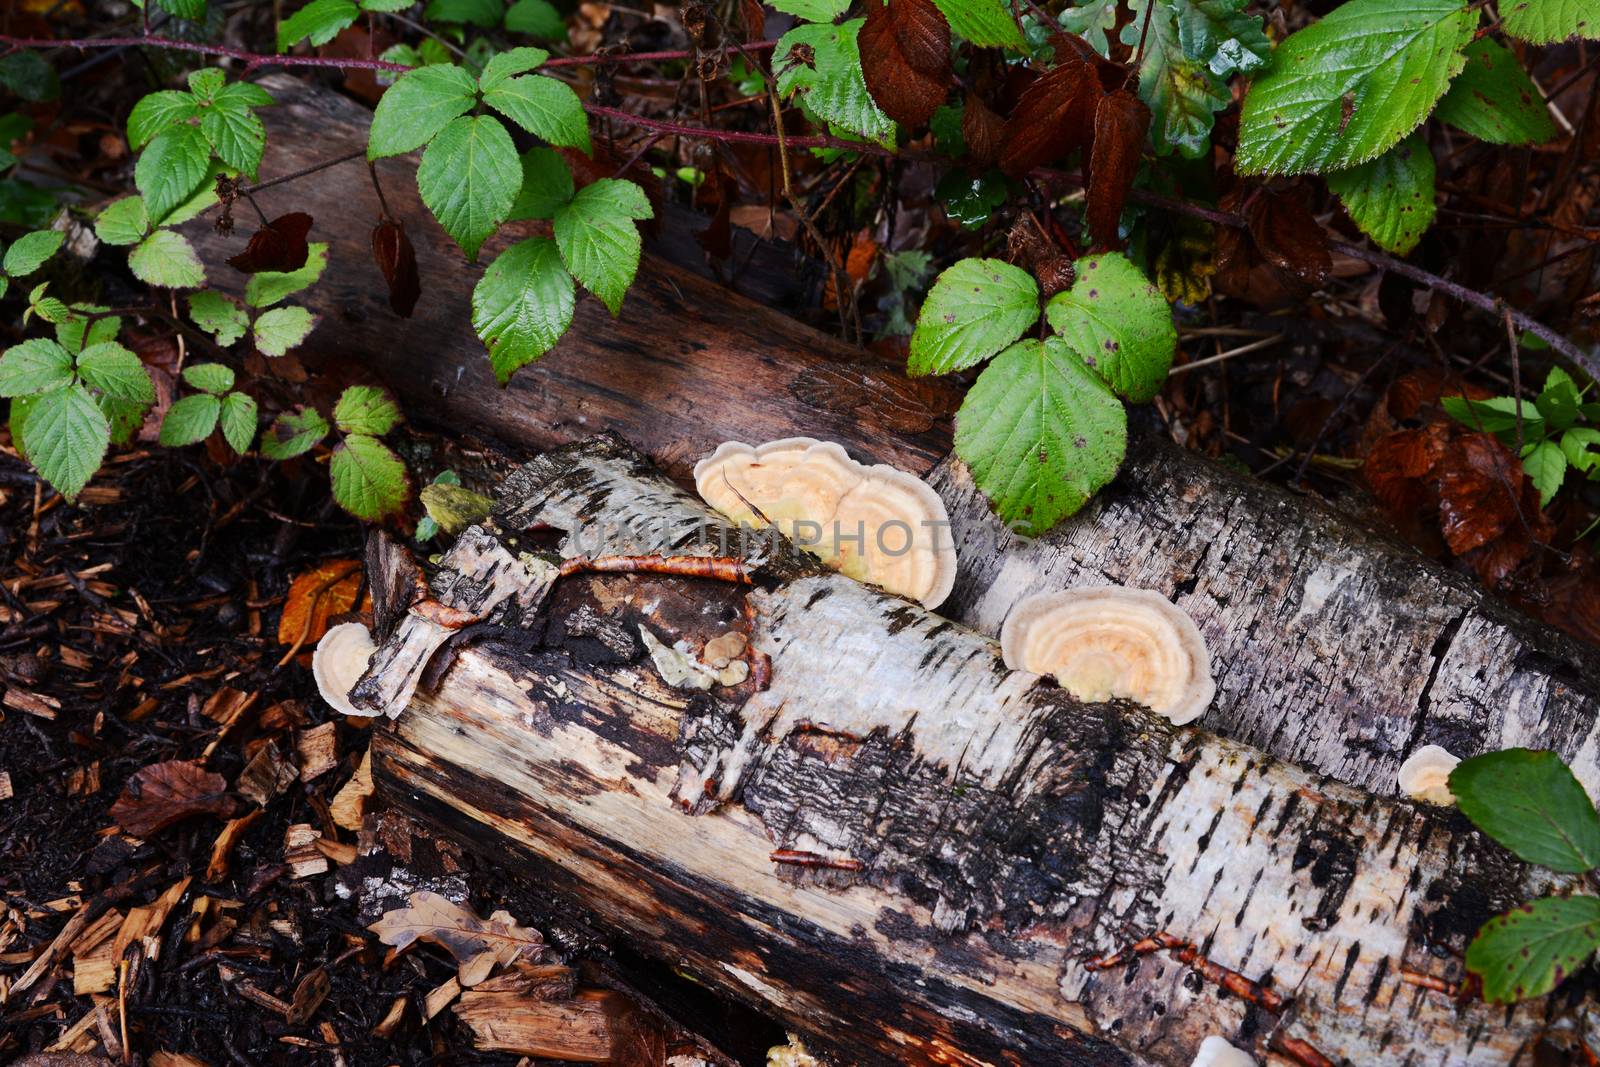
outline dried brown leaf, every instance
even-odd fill
[[[1311,286],[1320,285],[1333,269],[1327,233],[1317,221],[1303,198],[1295,194],[1266,191],[1251,201],[1247,214],[1250,235],[1260,253],[1267,262]]]
[[[888,116],[910,127],[922,125],[945,100],[952,73],[950,28],[943,14],[931,0],[868,0],[866,17],[858,37],[863,76],[870,95]]]
[[[1460,557],[1493,541],[1518,522],[1519,500],[1523,473],[1511,453],[1490,435],[1476,433],[1457,434],[1453,447],[1445,449],[1437,466],[1441,530],[1452,553]]]
[[[232,814],[235,805],[226,792],[227,782],[221,775],[206,770],[197,763],[175,760],[150,765],[141,769],[130,778],[109,814],[124,830],[140,838],[146,838],[181,820],[195,815],[210,814],[226,817]]]
[[[544,943],[538,931],[518,925],[511,915],[503,910],[495,912],[486,920],[437,893],[419,890],[408,897],[408,907],[389,911],[369,927],[385,944],[401,950],[419,940],[436,944],[448,951],[458,962],[460,985],[470,988],[485,979],[496,963],[504,965],[518,959],[535,959],[543,953]]]
[[[1096,106],[1100,91],[1095,71],[1088,63],[1074,59],[1043,74],[1023,91],[1015,108],[1006,121],[999,161],[1002,170],[1011,177],[1020,177],[1037,167],[1056,161],[1079,149],[1086,149],[1092,141]]]
[[[421,293],[416,254],[402,222],[384,217],[373,230],[372,241],[374,258],[388,285],[390,307],[399,317],[410,318]]]
[[[327,630],[329,617],[356,610],[356,599],[361,589],[361,561],[354,559],[339,559],[325,562],[314,569],[301,574],[294,579],[288,593],[278,627],[279,644],[306,647],[316,644]]]
[[[1119,224],[1123,208],[1139,164],[1144,140],[1151,118],[1151,110],[1135,95],[1124,88],[1100,97],[1095,113],[1094,134],[1090,158],[1086,209],[1087,224],[1097,250],[1120,248]]]
[[[969,155],[977,165],[984,167],[992,166],[998,159],[1005,130],[1005,121],[977,95],[969,93],[966,97],[962,118],[962,135]]]
[[[300,212],[292,212],[266,223],[252,235],[244,251],[230,258],[227,262],[239,271],[249,274],[261,272],[288,272],[298,270],[305,265],[308,257],[307,237],[314,220],[310,215]]]

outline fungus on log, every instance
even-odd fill
[[[406,713],[374,735],[374,776],[387,797],[454,838],[524,860],[527,872],[709,983],[766,1007],[818,1049],[858,1063],[1190,1064],[1211,1034],[1272,1063],[1504,1066],[1532,1062],[1537,1044],[1571,1050],[1595,1013],[1593,988],[1580,984],[1508,1010],[1458,994],[1464,945],[1486,917],[1553,885],[1481,837],[1455,811],[1372,796],[1200,729],[1181,728],[1136,705],[1080,703],[1047,680],[1006,669],[994,640],[835,573],[779,544],[739,545],[739,560],[712,560],[727,529],[616,439],[599,438],[541,456],[507,479],[490,536],[539,539],[569,560],[633,559],[628,568],[565,571],[522,625],[480,628],[478,642],[458,645],[436,688],[419,687]],[[633,633],[643,623],[669,646],[696,649],[738,630],[754,667],[742,683],[705,689],[668,686]]]

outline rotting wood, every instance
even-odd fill
[[[1594,991],[1582,982],[1511,1010],[1441,993],[1416,976],[1455,988],[1466,942],[1488,915],[1553,886],[1472,831],[1456,812],[1375,797],[1199,729],[1178,728],[1136,706],[1081,704],[1032,676],[1005,670],[993,640],[806,562],[787,563],[764,541],[744,555],[758,585],[652,574],[579,576],[552,588],[541,627],[488,631],[458,654],[435,692],[420,691],[404,715],[374,734],[374,771],[381,793],[446,834],[504,858],[511,849],[541,881],[727,993],[761,1004],[816,1046],[855,1062],[1186,1065],[1208,1033],[1285,1062],[1456,1067],[1532,1062],[1540,1041],[1569,1049],[1588,1034]],[[532,526],[564,532],[561,554],[686,553],[690,520],[713,531],[702,552],[717,552],[716,519],[611,438],[543,455],[508,480],[494,520],[508,536]],[[626,654],[566,627],[587,608],[698,648],[736,626],[770,662],[770,681],[695,692],[667,687],[639,647]]]
[[[1475,583],[1361,528],[1327,508],[1158,441],[1137,440],[1121,476],[1081,513],[1044,538],[1026,544],[1003,530],[949,451],[949,416],[960,396],[948,382],[904,379],[898,369],[650,254],[618,320],[589,298],[580,299],[574,327],[551,354],[498,387],[466,313],[475,276],[419,203],[407,160],[383,162],[386,195],[416,244],[426,292],[413,320],[389,312],[383,286],[366,253],[378,206],[364,168],[351,163],[261,194],[269,215],[294,208],[316,216],[313,238],[330,242],[333,258],[326,279],[304,296],[321,319],[307,352],[338,352],[369,363],[400,395],[407,414],[454,430],[468,426],[515,449],[545,449],[605,428],[622,433],[683,482],[694,462],[726,440],[762,441],[804,433],[841,442],[854,457],[928,475],[949,509],[960,553],[960,577],[943,613],[992,636],[1015,601],[1028,592],[1110,582],[1156,588],[1194,615],[1211,647],[1220,693],[1200,725],[1369,789],[1394,796],[1398,766],[1416,746],[1437,742],[1462,757],[1515,744],[1550,747],[1565,757],[1592,792],[1600,790],[1600,654],[1502,607]],[[290,77],[263,78],[282,106],[263,110],[284,173],[310,164],[329,142],[364,143],[369,114],[361,105]],[[244,236],[224,240],[200,220],[187,226],[210,263],[237,252]],[[222,286],[242,290],[243,276],[220,276]]]

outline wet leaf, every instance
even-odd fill
[[[314,219],[309,215],[301,212],[293,212],[279,217],[262,226],[253,234],[242,252],[228,259],[229,265],[244,273],[253,274],[260,272],[293,272],[305,267],[309,252],[307,238]]]
[[[226,792],[227,784],[223,776],[206,770],[197,763],[175,760],[145,766],[132,776],[109,812],[111,818],[127,832],[141,838],[148,838],[163,829],[189,817],[206,814],[228,817],[236,806]]]
[[[1325,176],[1327,183],[1358,227],[1384,249],[1402,256],[1413,249],[1431,224],[1435,214],[1435,162],[1425,139],[1419,135],[1413,135],[1385,154],[1360,166]]]
[[[1140,162],[1145,135],[1150,123],[1151,111],[1137,96],[1125,89],[1101,96],[1096,109],[1087,194],[1087,223],[1098,249],[1121,248],[1119,229],[1121,214]]]
[[[404,223],[385,217],[373,230],[372,241],[374,258],[387,283],[391,310],[402,318],[410,318],[421,293],[415,249],[406,233]]]
[[[1247,215],[1250,235],[1257,249],[1269,263],[1314,287],[1325,281],[1332,268],[1327,235],[1303,199],[1297,195],[1265,192],[1251,202]]]
[[[544,951],[544,941],[538,931],[520,926],[507,911],[495,911],[487,920],[435,892],[419,891],[408,897],[408,907],[387,912],[368,928],[385,944],[401,950],[419,940],[439,945],[458,961],[460,985],[471,988],[484,980],[496,964],[505,965],[519,959],[536,960]]]
[[[999,164],[1009,176],[1018,177],[1040,166],[1059,160],[1073,152],[1088,147],[1093,137],[1095,111],[1100,93],[1098,81],[1092,68],[1086,62],[1070,61],[1045,73],[1025,89],[1005,124]]]
[[[866,18],[858,38],[863,76],[871,96],[887,116],[910,127],[925,124],[945,99],[951,79],[952,65],[950,26],[932,0],[868,0]]]
[[[1005,129],[1005,121],[974,94],[969,94],[966,98],[962,113],[960,131],[968,153],[977,164],[984,167],[992,166],[998,160]]]
[[[1484,999],[1492,1003],[1510,1003],[1544,995],[1589,960],[1600,946],[1600,897],[1581,895],[1568,898],[1547,897],[1525,904],[1484,924],[1469,947],[1466,956],[1467,969],[1482,978]]]
[[[1485,754],[1463,761],[1450,774],[1449,785],[1460,809],[1476,827],[1523,860],[1564,873],[1581,874],[1600,866],[1600,814],[1570,769],[1555,752],[1514,748]]]
[[[314,569],[295,576],[287,595],[277,631],[278,642],[283,645],[299,644],[303,647],[314,645],[328,629],[328,618],[356,610],[356,599],[361,589],[361,561],[356,559],[340,559],[324,562]]]

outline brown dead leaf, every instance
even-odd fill
[[[1119,225],[1124,205],[1138,167],[1145,137],[1151,118],[1150,109],[1127,88],[1101,96],[1095,112],[1094,133],[1089,166],[1086,219],[1096,250],[1121,248]]]
[[[372,241],[374,258],[388,285],[390,307],[399,317],[410,318],[421,293],[415,249],[406,233],[404,224],[385,216],[373,230]]]
[[[999,159],[1001,169],[1011,178],[1021,177],[1035,168],[1060,159],[1079,149],[1086,149],[1092,141],[1099,85],[1093,68],[1086,62],[1073,60],[1046,72],[1023,90],[1016,107],[1006,120]]]
[[[339,559],[325,562],[314,569],[301,574],[294,579],[288,593],[278,628],[279,644],[307,646],[315,644],[326,633],[329,617],[357,610],[356,598],[361,588],[361,561],[356,559]]]
[[[1519,465],[1509,451],[1490,435],[1469,432],[1457,436],[1453,447],[1446,449],[1437,465],[1441,530],[1451,551],[1459,556],[1485,545],[1499,537],[1518,521],[1519,491],[1523,476]]]
[[[1268,191],[1253,200],[1247,213],[1250,234],[1258,250],[1268,262],[1313,287],[1324,282],[1333,268],[1327,233],[1317,221],[1303,197],[1293,192],[1279,194]]]
[[[151,764],[141,769],[130,778],[109,814],[124,830],[140,838],[146,838],[179,821],[195,815],[210,814],[226,817],[232,814],[235,803],[226,793],[227,783],[221,775],[206,770],[198,764],[180,760]]]
[[[304,267],[308,257],[307,237],[313,222],[311,215],[293,211],[261,226],[251,237],[244,251],[230,258],[227,262],[236,269],[247,274],[262,272],[291,272]]]
[[[888,116],[910,127],[921,126],[945,100],[952,73],[950,26],[933,0],[868,0],[866,18],[859,32],[859,46],[863,77],[871,97]]]
[[[497,963],[504,965],[519,959],[535,959],[543,953],[544,943],[538,931],[520,926],[508,912],[496,911],[486,921],[467,909],[434,892],[418,891],[409,896],[408,907],[389,911],[369,927],[383,943],[400,950],[419,940],[436,944],[448,951],[458,962],[460,985],[470,988],[485,979]]]
[[[1005,129],[1005,121],[976,94],[970,93],[966,95],[962,118],[962,136],[969,154],[977,165],[984,167],[992,166],[998,158]]]

